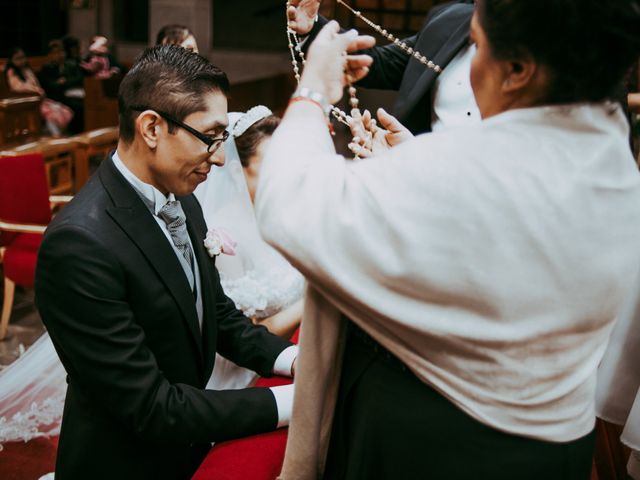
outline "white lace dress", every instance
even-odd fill
[[[246,316],[263,319],[273,315],[290,306],[303,296],[304,280],[301,274],[280,256],[281,261],[271,265],[270,269],[266,271],[260,271],[256,269],[247,271],[243,276],[233,279],[226,278],[224,273],[220,273],[222,286],[225,292]],[[256,382],[259,374],[237,365],[217,353],[214,370],[206,388],[215,390],[238,389],[250,387]]]

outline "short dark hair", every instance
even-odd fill
[[[550,77],[546,93],[541,100],[545,103],[554,104],[581,102],[595,102],[616,98],[617,90],[629,69],[640,53],[640,2],[635,0],[478,0],[477,5],[479,22],[487,37],[493,56],[501,60],[532,60],[547,68]]]
[[[167,44],[175,44],[180,45],[188,36],[192,34],[188,27],[178,24],[165,25],[165,26],[161,28],[157,35],[156,41],[156,45]]]
[[[21,53],[25,54],[24,50],[20,47],[13,47],[9,52],[5,66],[4,70],[5,80],[6,80],[9,70],[12,70],[23,82],[27,80],[26,79],[21,69],[17,67],[13,61],[13,57],[17,54],[21,52]],[[29,64],[27,62],[27,68],[30,68]]]
[[[235,138],[235,143],[240,161],[243,167],[248,167],[250,158],[256,154],[257,148],[261,141],[265,138],[271,136],[280,123],[280,118],[274,115],[269,115],[255,123],[239,136]]]
[[[55,39],[48,42],[48,47],[47,51],[48,53],[65,51],[64,50],[64,46],[63,41],[58,39]]]
[[[65,51],[68,57],[71,58],[75,55],[79,55],[80,51],[80,40],[72,35],[66,34],[62,39]]]
[[[229,89],[229,82],[225,73],[200,55],[176,45],[161,45],[148,48],[140,55],[121,83],[119,89],[119,108],[120,138],[127,143],[133,141],[135,134],[135,120],[140,112],[133,109],[132,106],[143,105],[168,114],[180,121],[192,113],[205,110],[204,97],[206,93],[218,91],[227,96]],[[169,122],[169,132],[173,133],[177,127]]]

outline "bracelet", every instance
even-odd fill
[[[324,111],[324,107],[318,102],[310,98],[306,97],[299,96],[297,97],[292,97],[289,102],[289,105],[302,101],[306,101],[312,103],[320,108]],[[335,131],[330,119],[327,114],[327,127],[331,135],[331,136],[335,136]]]
[[[331,135],[335,136],[335,131],[330,119],[330,113],[333,107],[326,100],[323,95],[306,87],[298,87],[290,99],[289,105],[297,102],[304,101],[310,102],[321,108],[327,119],[327,126]]]
[[[309,102],[317,106],[324,111],[324,109],[320,103],[312,99],[307,97],[298,96],[296,97],[292,97],[289,102],[290,105],[294,103],[301,102],[305,102],[303,101]]]
[[[315,103],[322,109],[326,116],[330,114],[332,107],[322,94],[318,92],[312,90],[307,87],[298,87],[295,91],[292,96],[292,100],[298,101],[303,99],[311,101]]]

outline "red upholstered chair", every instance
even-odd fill
[[[4,279],[4,297],[0,323],[0,341],[5,338],[13,305],[14,293],[16,284],[29,288],[33,288],[37,255],[44,231],[51,218],[51,205],[68,201],[72,197],[60,196],[50,198],[42,153],[34,153],[20,156],[0,157],[0,259],[3,263]]]

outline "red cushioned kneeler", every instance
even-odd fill
[[[272,432],[235,440],[217,443],[211,450],[193,477],[193,480],[274,480],[280,473],[284,458],[288,428],[282,428]],[[260,378],[256,384],[257,387],[267,387],[290,384],[292,379],[283,377],[274,377],[270,378]],[[297,344],[299,333],[299,328],[294,334],[291,340]]]

